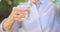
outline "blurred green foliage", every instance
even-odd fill
[[[60,5],[60,0],[48,0],[51,2],[55,4]]]
[[[0,22],[5,18],[7,18],[11,11],[14,6],[16,6],[21,2],[26,2],[28,0],[0,0]]]

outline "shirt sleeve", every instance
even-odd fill
[[[19,27],[21,26],[21,23],[17,21],[15,21],[11,29],[12,30],[7,31],[10,32],[17,32]],[[3,23],[8,19],[4,19],[1,24],[1,30],[2,32],[6,32],[3,28]]]

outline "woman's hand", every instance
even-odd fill
[[[25,18],[26,12],[23,8],[20,8],[14,7],[11,13],[8,18],[13,18],[13,20],[19,20],[17,21],[23,20],[20,18]]]
[[[26,10],[25,12],[23,8],[20,8],[14,7],[11,13],[8,17],[6,21],[3,23],[3,27],[5,31],[6,29],[6,31],[11,29],[13,24],[15,20],[20,21],[24,21],[20,18],[25,18],[26,12],[25,14]]]

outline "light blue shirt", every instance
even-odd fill
[[[37,5],[36,5],[32,3],[30,3],[31,8],[30,15],[29,19],[24,21],[22,24],[17,21],[15,21],[13,25],[11,30],[9,31],[12,32],[14,32],[12,31],[17,32],[20,26],[22,25],[22,28],[25,29],[26,32],[60,32],[60,23],[58,14],[56,9],[54,8],[56,7],[55,4],[53,4],[47,1],[40,1],[42,2],[38,2]]]

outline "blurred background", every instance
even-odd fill
[[[0,24],[4,18],[7,18],[11,11],[14,6],[16,6],[21,2],[26,2],[28,0],[0,0]]]

